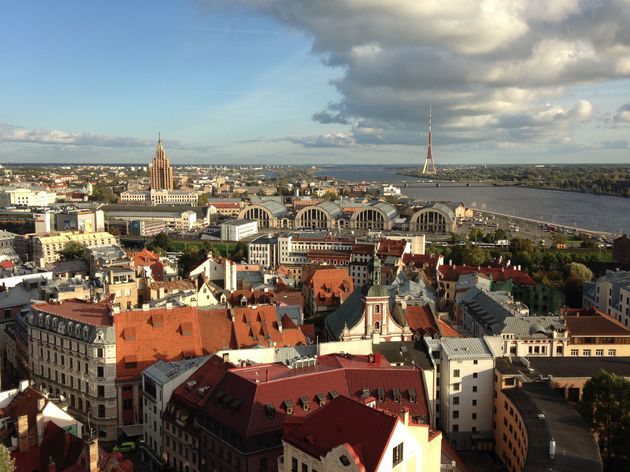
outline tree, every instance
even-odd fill
[[[87,258],[87,250],[86,246],[82,244],[77,242],[72,241],[67,243],[64,247],[59,253],[60,260],[64,261],[79,260]]]
[[[583,287],[585,283],[591,281],[593,277],[593,272],[584,265],[580,263],[571,262],[567,264],[566,268],[565,291],[567,304],[571,307],[581,308]]]
[[[486,260],[486,252],[477,246],[467,245],[462,258],[462,262],[467,265],[474,266],[479,266],[483,265]]]
[[[508,238],[507,232],[503,229],[501,228],[499,228],[495,230],[494,235],[494,241],[503,240],[509,239]]]
[[[173,243],[171,239],[166,232],[161,232],[156,235],[151,243],[147,246],[149,250],[153,251],[157,250],[168,251],[172,251]]]
[[[589,423],[597,438],[605,470],[630,470],[630,381],[613,373],[602,370],[599,374],[586,382],[583,390],[583,394],[579,409],[585,420]]]
[[[205,207],[208,203],[209,199],[212,197],[212,193],[204,193],[198,196],[198,206],[203,207]]]
[[[473,228],[470,233],[469,236],[469,240],[472,241],[476,241],[474,242],[481,241],[483,238],[483,233],[481,229],[477,228]]]
[[[10,452],[7,447],[0,443],[0,472],[11,472],[15,471],[15,467],[14,460],[11,456]]]

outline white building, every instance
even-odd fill
[[[186,205],[194,206],[198,204],[198,200],[199,194],[196,192],[189,192],[178,190],[160,190],[152,189],[149,191],[127,191],[121,193],[121,202],[144,203],[150,203],[153,205],[167,204]]]
[[[610,271],[596,280],[592,283],[587,283],[584,290],[583,301],[583,308],[589,308],[594,307],[612,316],[627,327],[630,325],[630,271]]]
[[[495,358],[500,355],[500,338],[486,336],[482,338],[458,338],[444,337],[440,339],[424,338],[436,368],[436,381],[435,390],[439,392],[439,403],[436,407],[437,424],[441,424],[441,428],[455,449],[492,450],[492,433],[494,369]]]
[[[56,193],[43,190],[36,190],[29,188],[5,187],[0,190],[0,206],[28,206],[43,207],[54,204],[56,199]]]
[[[221,237],[221,241],[240,241],[245,238],[252,236],[258,233],[258,221],[254,220],[230,220],[220,225]]]
[[[266,236],[261,236],[249,242],[248,247],[248,260],[249,264],[257,264],[263,267],[276,267],[278,264],[278,238],[274,236]]]
[[[162,442],[162,416],[174,390],[196,371],[209,357],[205,356],[196,358],[173,362],[158,361],[143,371],[142,375],[144,420],[143,424],[144,432],[144,448],[150,461],[153,470],[162,470],[162,453],[163,449]]]

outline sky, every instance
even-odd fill
[[[630,0],[422,0],[81,0],[4,0],[0,20],[0,162],[127,163],[150,162],[159,131],[172,163],[233,164],[422,164],[426,151],[428,116],[432,109],[434,154],[436,164],[551,163],[630,163]]]

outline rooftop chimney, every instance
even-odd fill
[[[18,417],[17,422],[18,446],[18,450],[21,452],[27,452],[29,449],[28,426],[28,415],[23,415]]]
[[[99,448],[98,443],[98,439],[93,438],[86,441],[86,451],[88,456],[87,465],[87,472],[97,472],[98,470]]]

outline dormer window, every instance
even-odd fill
[[[266,416],[270,419],[274,419],[276,415],[276,410],[273,404],[271,403],[266,403],[265,406],[265,412]]]
[[[283,405],[286,411],[287,415],[292,415],[294,414],[294,410],[292,401],[289,399],[283,401]]]
[[[306,411],[310,411],[310,403],[309,399],[305,396],[300,397],[300,399],[302,406],[303,410]]]
[[[417,399],[417,396],[415,388],[411,387],[408,390],[408,394],[410,402],[412,403],[416,403]]]
[[[321,407],[325,405],[326,403],[326,398],[324,394],[318,393],[317,392],[316,396],[318,404]]]
[[[377,390],[377,397],[379,402],[384,402],[385,400],[385,391],[383,387],[378,387]]]
[[[398,387],[394,387],[392,391],[394,401],[397,403],[400,403],[401,399],[401,395],[400,390]]]

